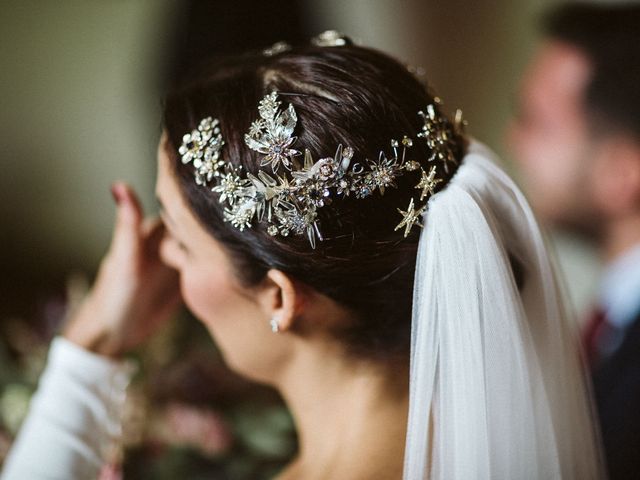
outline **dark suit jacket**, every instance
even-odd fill
[[[601,430],[610,479],[640,479],[640,312],[633,323],[629,326],[621,345],[613,354],[596,365],[593,370],[593,384],[600,420]]]

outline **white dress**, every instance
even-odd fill
[[[5,463],[0,480],[55,480],[96,479],[115,443],[119,441],[121,434],[121,419],[127,387],[137,367],[129,360],[115,361],[88,351],[58,335],[53,341],[49,351],[47,365],[40,379],[38,389],[31,401],[29,412]]]

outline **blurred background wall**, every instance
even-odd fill
[[[34,0],[3,0],[0,16],[0,132],[2,136],[0,183],[0,312],[4,315],[28,315],[42,294],[62,286],[70,271],[94,272],[108,244],[114,210],[108,187],[114,179],[124,178],[138,188],[147,209],[154,210],[155,149],[160,129],[160,99],[167,82],[185,65],[185,57],[193,60],[208,51],[266,46],[278,40],[299,41],[331,27],[348,34],[363,44],[381,49],[425,70],[426,77],[450,109],[462,107],[469,122],[469,131],[509,160],[503,145],[503,135],[520,75],[536,44],[536,18],[553,0],[497,0],[440,2],[425,0],[311,0],[260,2],[140,0],[58,0],[52,3]],[[571,276],[570,291],[577,306],[582,308],[590,294],[597,265],[588,248],[573,239],[558,239],[561,263]]]

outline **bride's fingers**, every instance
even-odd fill
[[[151,217],[148,217],[143,220],[142,227],[141,229],[143,237],[147,238],[154,234],[155,231],[162,227],[162,221],[159,216],[155,216]]]
[[[160,245],[160,244],[165,234],[165,228],[163,223],[159,217],[154,217],[150,218],[146,218],[143,222],[141,229],[145,245],[145,250],[149,253],[157,257]]]
[[[138,247],[140,240],[140,228],[143,217],[142,207],[136,195],[131,188],[122,182],[115,182],[110,189],[117,204],[116,219],[112,242],[115,249],[123,247],[128,249]]]

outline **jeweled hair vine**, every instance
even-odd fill
[[[441,171],[449,173],[449,168],[457,164],[457,147],[464,125],[460,111],[456,112],[453,122],[441,113],[438,97],[429,105],[418,106],[416,113],[422,124],[420,132],[408,132],[400,139],[380,139],[390,147],[380,150],[377,158],[363,158],[348,145],[337,144],[334,152],[312,152],[297,145],[296,129],[298,117],[293,104],[283,105],[283,94],[274,90],[264,96],[257,106],[257,118],[252,122],[244,136],[246,148],[261,154],[258,173],[254,174],[222,159],[224,143],[219,126],[224,119],[208,117],[202,119],[196,129],[184,135],[179,151],[183,164],[193,164],[195,182],[219,195],[218,200],[224,208],[224,219],[241,231],[266,221],[268,234],[272,236],[306,235],[312,248],[323,238],[321,221],[318,217],[318,209],[327,208],[346,197],[363,199],[375,194],[384,195],[386,189],[397,188],[396,179],[404,175],[414,175],[414,192],[407,205],[398,205],[399,221],[394,230],[402,230],[404,237],[408,236],[414,226],[423,227],[422,218],[429,201],[445,178]],[[339,46],[341,37],[326,32],[313,43],[324,46]],[[412,155],[414,142],[425,142],[430,153],[425,159]],[[288,51],[287,43],[279,42],[265,51],[266,56]]]

